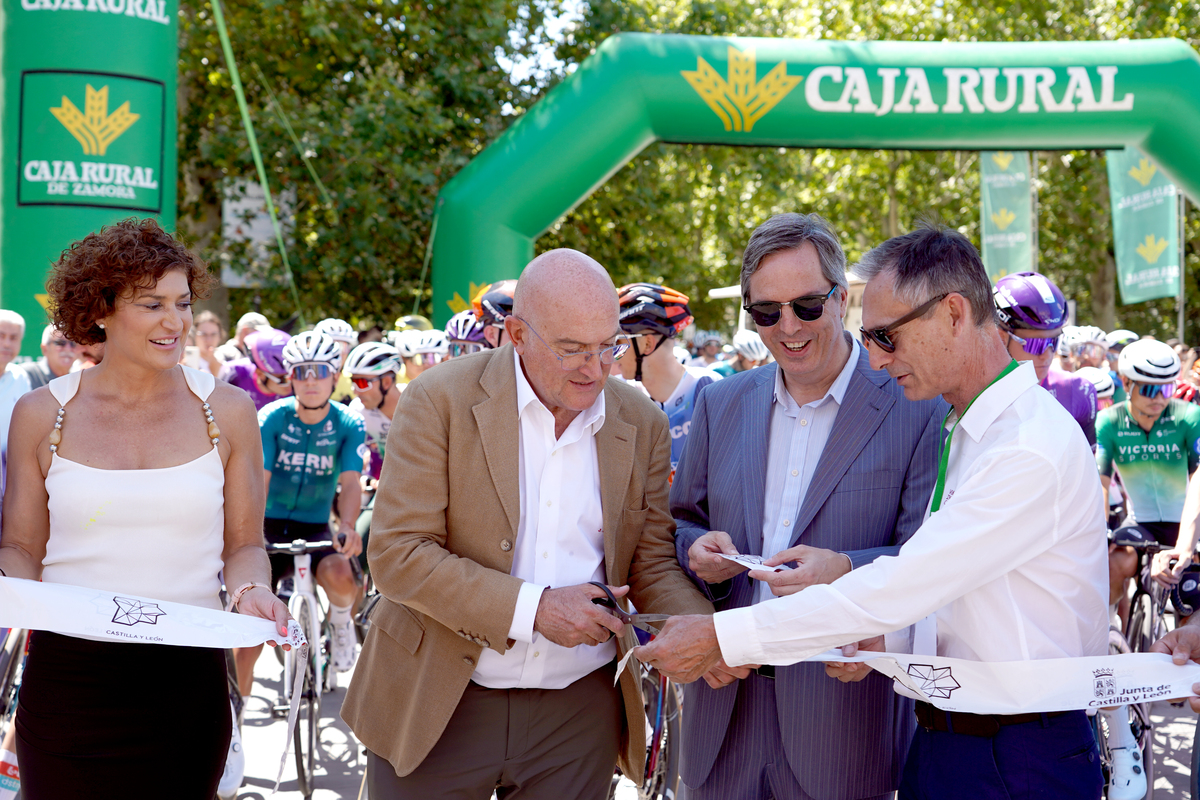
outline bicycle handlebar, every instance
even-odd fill
[[[288,554],[295,555],[310,554],[320,550],[333,549],[334,545],[331,540],[311,541],[303,539],[296,539],[289,543],[275,543],[267,542],[265,546],[267,554]],[[346,534],[338,534],[339,544],[345,544]]]

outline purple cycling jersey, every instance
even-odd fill
[[[1051,366],[1045,380],[1040,383],[1072,416],[1079,423],[1090,445],[1094,446],[1096,442],[1095,425],[1097,413],[1097,400],[1094,385],[1086,379]]]
[[[256,410],[260,410],[271,402],[280,399],[280,395],[263,393],[258,389],[256,375],[256,367],[248,357],[227,362],[221,368],[218,375],[219,379],[246,391],[255,403]]]

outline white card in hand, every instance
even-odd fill
[[[749,554],[740,554],[734,555],[718,554],[723,558],[745,566],[752,570],[756,569],[777,572],[788,571],[793,569],[785,565],[771,566],[764,565],[764,559],[762,556]]]

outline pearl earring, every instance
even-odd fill
[[[101,330],[105,329],[105,327],[104,323],[99,323],[98,326]]]

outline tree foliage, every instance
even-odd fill
[[[771,215],[785,211],[818,212],[832,221],[852,262],[868,248],[929,218],[954,226],[978,243],[979,177],[976,152],[761,149],[652,144],[538,241],[539,249],[568,245],[587,251],[609,267],[618,281],[658,280],[690,295],[701,327],[729,326],[734,320],[734,303],[707,300],[707,289],[737,283],[741,251],[753,229]],[[1200,6],[1170,2],[1022,2],[997,4],[919,0],[738,3],[734,0],[595,0],[560,54],[568,64],[586,57],[606,37],[620,31],[842,39],[846,40],[1013,41],[1178,37],[1200,46]],[[1111,329],[1120,326],[1166,338],[1175,334],[1174,300],[1113,307],[1116,290],[1105,165],[1103,151],[1038,152],[1039,216],[1039,267],[1077,301],[1079,322]],[[1188,225],[1187,288],[1190,308],[1200,302],[1200,216],[1193,211]],[[1189,336],[1198,338],[1200,323],[1190,321]]]
[[[293,199],[288,227],[290,260],[306,315],[310,321],[332,314],[356,321],[389,321],[429,294],[418,286],[437,190],[506,126],[500,107],[520,93],[498,61],[529,49],[542,12],[523,0],[344,0],[335,4],[316,0],[226,0],[222,5],[273,193]],[[243,271],[253,267],[254,250],[221,238],[221,198],[242,179],[257,180],[208,1],[183,0],[180,18],[179,225],[212,261]],[[231,298],[235,317],[258,299],[264,312],[279,321],[296,312],[283,286],[234,292]],[[285,129],[280,114],[289,120],[328,194],[327,202]],[[268,267],[282,281],[280,258],[273,252]]]

